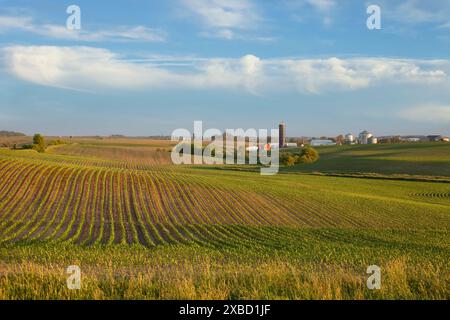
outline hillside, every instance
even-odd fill
[[[363,145],[320,147],[317,148],[320,154],[321,159],[317,163],[293,167],[287,170],[293,171],[310,172],[315,171],[333,173],[353,173],[357,172],[368,173],[391,174],[428,175],[429,176],[450,176],[450,143],[415,143],[393,144]]]

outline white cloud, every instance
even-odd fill
[[[246,29],[253,28],[260,18],[256,12],[256,8],[251,1],[247,0],[182,0],[185,6],[200,18],[208,27],[221,28],[227,28]]]
[[[449,22],[443,23],[443,24],[438,27],[440,28],[450,28],[450,20]]]
[[[4,16],[0,16],[0,33],[12,29],[25,29],[30,28],[31,25],[32,27],[32,18],[28,17],[24,17]]]
[[[285,0],[285,4],[286,4],[291,13],[291,17],[295,20],[299,22],[305,22],[309,17],[307,13],[305,13],[305,8],[312,8],[317,14],[321,21],[324,26],[330,26],[333,22],[334,11],[337,7],[337,0]]]
[[[321,11],[328,11],[334,8],[336,4],[336,1],[334,0],[306,0],[307,3],[311,5],[317,9]]]
[[[399,114],[401,118],[417,122],[440,123],[450,124],[450,106],[421,106],[413,108],[402,110]]]
[[[202,24],[207,29],[199,34],[207,37],[214,37],[229,40],[238,38],[243,39],[242,35],[236,37],[236,31],[254,30],[262,19],[258,12],[257,6],[250,0],[181,0],[183,4],[196,19],[200,19]]]
[[[90,90],[107,88],[140,89],[166,88],[170,89],[175,87],[190,88],[212,88],[216,87],[237,88],[252,88],[254,81],[254,77],[258,71],[258,61],[256,57],[248,56],[236,61],[221,59],[202,60],[196,63],[196,67],[192,70],[182,70],[174,71],[153,63],[141,63],[122,60],[119,56],[108,50],[89,47],[24,46],[14,46],[3,49],[4,61],[9,72],[20,79],[42,85],[81,90]]]
[[[449,22],[450,12],[450,1],[434,0],[429,0],[425,1],[419,0],[380,0],[378,4],[381,6],[382,11],[382,15],[391,20],[408,24],[429,23],[438,24],[438,25]]]
[[[228,40],[241,40],[257,42],[264,43],[273,42],[277,41],[277,38],[268,36],[253,36],[246,34],[240,34],[242,33],[237,34],[235,31],[227,29],[219,29],[221,30],[207,31],[203,31],[198,34],[201,36],[207,38],[214,38]]]
[[[221,39],[230,40],[237,38],[236,37],[235,33],[231,30],[229,29],[218,29],[220,30],[208,31],[203,31],[199,33],[200,36],[208,38],[217,38]]]
[[[284,70],[284,76],[290,75],[294,83],[299,91],[313,93],[320,93],[325,91],[348,90],[355,90],[379,85],[412,84],[416,83],[420,84],[443,83],[449,81],[450,61],[431,61],[409,60],[382,58],[356,58],[346,59],[331,58],[327,59],[303,59],[283,60],[275,63]]]
[[[208,89],[214,88],[240,90],[246,90],[255,94],[270,91],[297,91],[310,94],[348,90],[356,90],[373,86],[398,85],[406,85],[411,84],[424,86],[437,84],[449,88],[450,60],[417,60],[380,58],[318,59],[261,59],[253,55],[247,55],[238,59],[207,59],[187,57],[177,57],[136,60],[128,60],[106,49],[86,47],[28,46],[11,46],[3,49],[3,59],[5,67],[9,73],[20,79],[42,85],[83,90],[92,90],[113,88],[124,89],[171,89],[175,88]]]
[[[134,26],[130,27],[126,26],[120,26],[108,29],[102,30],[91,31],[83,29],[79,30],[68,30],[65,25],[45,24],[36,24],[31,17],[21,16],[0,16],[0,33],[16,30],[27,32],[50,38],[67,40],[88,41],[142,41],[146,42],[161,41],[165,41],[165,34],[161,30],[149,28],[142,26]]]

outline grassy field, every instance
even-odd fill
[[[276,176],[262,176],[257,172],[205,166],[175,166],[170,164],[170,142],[139,139],[80,139],[71,144],[50,148],[45,155],[33,151],[0,149],[0,299],[134,299],[405,299],[450,299],[450,184],[445,181],[426,181],[429,177],[450,177],[450,144],[414,144],[319,148],[321,160],[315,164],[284,168]],[[65,268],[70,265],[79,265],[83,273],[81,290],[67,290]],[[368,265],[379,265],[382,270],[382,290],[368,290],[366,285]],[[393,175],[424,177],[423,181],[391,179]],[[349,174],[345,176],[315,175],[311,172]],[[378,173],[377,180],[363,176]],[[364,174],[357,179],[349,175],[355,173]]]
[[[450,176],[450,143],[443,142],[441,143],[408,143],[376,145],[366,145],[321,147],[318,148],[322,160],[316,163],[303,166],[300,171],[309,172],[317,171],[324,172],[338,172],[342,173],[365,172],[387,174],[403,174],[418,175],[441,176]]]

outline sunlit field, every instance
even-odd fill
[[[73,140],[66,144],[49,147],[44,155],[31,150],[0,149],[0,299],[376,299],[450,299],[450,144],[442,143],[332,147],[318,149],[321,157],[318,163],[282,168],[276,176],[260,176],[259,171],[245,166],[176,166],[171,164],[170,153],[172,145],[169,141],[142,139],[103,139],[86,138]],[[70,291],[66,285],[66,267],[77,264],[82,270],[82,289]],[[368,290],[366,268],[377,264],[382,270],[381,290]]]

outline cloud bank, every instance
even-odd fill
[[[269,91],[295,91],[308,94],[319,94],[328,92],[357,90],[382,85],[414,84],[419,85],[440,85],[450,88],[450,60],[423,60],[376,58],[350,58],[342,59],[334,57],[326,59],[262,59],[251,54],[235,59],[214,58],[194,60],[188,65],[184,59],[179,67],[169,66],[152,61],[137,61],[129,60],[107,49],[80,46],[72,47],[46,46],[10,46],[2,49],[3,63],[7,71],[17,78],[40,85],[81,90],[128,89],[172,89],[180,88],[204,90],[209,89],[222,89],[243,90],[257,94]]]

